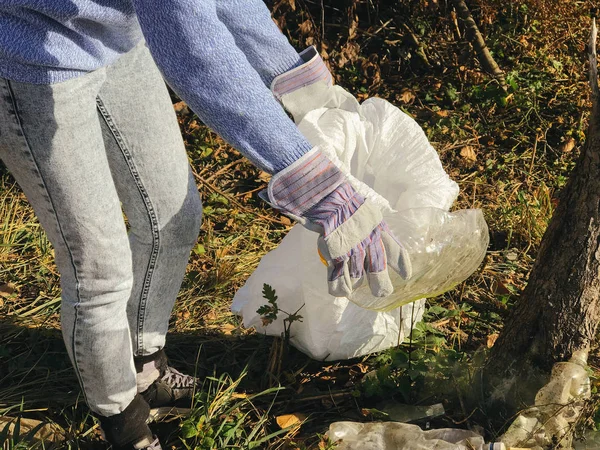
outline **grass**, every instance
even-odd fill
[[[190,159],[205,206],[202,231],[192,256],[173,316],[168,341],[169,354],[177,368],[207,376],[190,417],[157,424],[155,428],[167,446],[178,448],[332,449],[322,435],[331,421],[385,419],[385,398],[416,405],[444,401],[447,414],[432,426],[484,426],[489,440],[501,431],[486,420],[494,412],[478,411],[480,401],[472,390],[473,374],[501,329],[503,320],[525,283],[539,244],[585,136],[589,102],[584,51],[589,26],[587,3],[547,0],[470,2],[489,46],[507,76],[510,90],[506,93],[481,72],[444,2],[328,1],[322,17],[319,2],[279,0],[269,4],[297,49],[315,43],[326,55],[338,82],[363,100],[371,96],[384,97],[417,119],[438,151],[445,168],[461,188],[458,208],[483,208],[490,228],[491,244],[483,267],[456,289],[430,301],[424,322],[416,327],[407,343],[373,356],[334,363],[314,362],[279,339],[261,336],[241,327],[239,319],[229,312],[230,301],[266,252],[276,247],[292,223],[264,205],[256,195],[269,178],[246,161],[177,102],[176,107]],[[60,288],[52,248],[22,193],[4,168],[0,168],[0,417],[32,419],[55,423],[62,429],[66,440],[56,448],[106,448],[99,436],[97,425],[88,413],[62,343],[59,327]],[[288,428],[278,426],[276,418],[287,415],[299,418]],[[28,448],[14,440],[7,448]],[[595,368],[599,360],[593,354],[590,363]],[[593,418],[597,405],[589,407]]]

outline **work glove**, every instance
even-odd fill
[[[358,110],[359,104],[354,96],[341,87],[333,85],[333,79],[329,70],[314,46],[310,46],[300,54],[303,64],[276,77],[271,84],[271,91],[287,111],[292,114],[296,124],[300,123],[307,113],[316,109],[325,108],[334,108],[354,112]]]
[[[327,274],[330,294],[339,297],[347,297],[367,279],[372,293],[375,297],[386,297],[394,291],[388,271],[389,266],[405,279],[411,278],[411,263],[405,247],[397,240],[383,220],[381,209],[358,193],[347,180],[343,172],[316,147],[282,171],[274,175],[268,186],[267,195],[270,204],[301,223],[307,228],[319,232],[318,249],[328,266]]]

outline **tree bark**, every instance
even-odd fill
[[[492,56],[467,5],[464,0],[451,0],[460,18],[464,21],[466,29],[466,36],[473,47],[479,59],[481,65],[484,70],[498,80],[503,89],[507,89],[504,73],[499,67]]]
[[[547,374],[555,362],[568,359],[575,350],[589,347],[595,336],[600,316],[600,119],[596,52],[595,54],[596,27],[594,18],[590,43],[590,80],[593,104],[591,117],[585,144],[567,185],[561,195],[559,203],[542,241],[528,284],[510,315],[498,340],[492,349],[485,371],[492,378],[508,380],[512,374],[513,380],[524,379],[513,375],[518,374],[526,376],[535,368]]]

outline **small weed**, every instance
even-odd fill
[[[264,327],[277,320],[279,312],[284,314],[287,316],[283,319],[284,331],[282,337],[286,346],[289,344],[291,325],[295,322],[301,322],[303,318],[302,316],[298,314],[304,306],[303,304],[298,310],[293,313],[289,313],[280,309],[277,303],[278,298],[274,289],[268,284],[264,283],[262,292],[263,296],[268,302],[268,304],[262,306],[256,311],[261,317]]]
[[[252,395],[238,392],[239,386],[246,373],[245,371],[238,379],[234,380],[228,375],[222,375],[218,378],[212,377],[206,378],[201,391],[197,393],[195,405],[189,418],[182,423],[180,433],[182,445],[189,450],[211,450],[217,448],[232,448],[251,449],[266,448],[267,444],[274,439],[288,433],[288,428],[269,433],[269,426],[270,422],[269,413],[278,392],[285,388],[271,388]]]

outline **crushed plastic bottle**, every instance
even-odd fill
[[[421,298],[435,297],[454,287],[473,273],[481,263],[485,255],[489,241],[488,229],[481,210],[474,209],[449,212],[436,208],[415,208],[383,216],[387,224],[407,250],[410,257],[412,268],[412,278],[405,280],[393,271],[388,271],[395,291],[386,298],[374,297],[366,283],[347,298],[363,308],[380,311],[388,311]]]
[[[587,350],[574,351],[570,361],[556,363],[553,367],[549,382],[539,390],[535,398],[535,406],[520,414],[500,440],[510,447],[532,448],[548,446],[556,439],[560,440],[564,437],[581,414],[583,406],[582,400],[591,396],[590,379],[586,369],[588,352]]]
[[[467,430],[446,428],[423,431],[420,426],[394,422],[379,422],[367,423],[345,422],[336,422],[331,424],[327,434],[330,440],[337,443],[336,450],[432,450],[506,450],[505,444],[499,443],[485,444],[482,436],[472,431]]]

